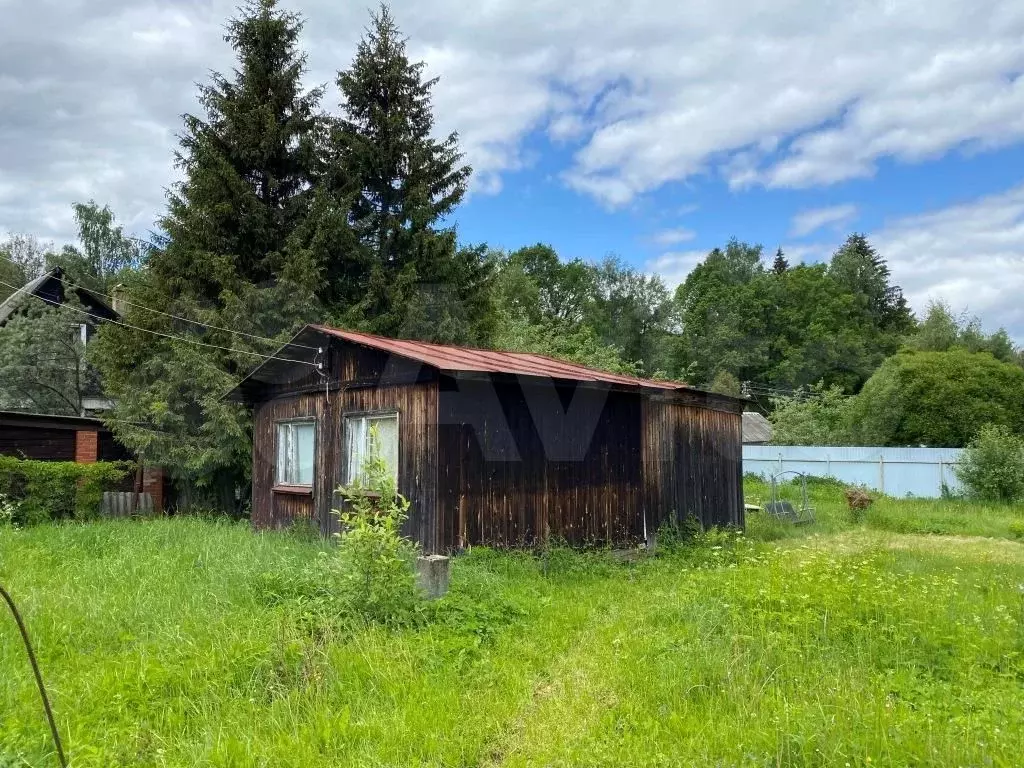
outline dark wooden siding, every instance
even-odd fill
[[[481,543],[503,546],[531,546],[546,536],[577,544],[639,540],[644,533],[642,469],[642,412],[640,395],[584,386],[569,385],[552,390],[499,381],[456,381],[441,379],[439,427],[440,464],[438,517],[446,549]]]
[[[0,454],[36,460],[55,461],[76,461],[76,432],[84,431],[97,433],[98,454],[97,458],[101,461],[131,460],[131,455],[98,420],[86,418],[53,416],[5,412],[0,415]]]
[[[325,378],[307,366],[283,364],[279,373],[253,383],[248,391],[255,396],[253,495],[253,522],[258,527],[280,527],[299,517],[317,520],[326,533],[337,529],[331,513],[333,490],[343,481],[343,419],[348,414],[394,410],[399,412],[399,489],[413,504],[406,532],[430,552],[445,552],[472,544],[531,546],[548,537],[576,544],[640,541],[665,521],[695,516],[703,525],[743,525],[740,402],[693,391],[666,395],[646,390],[612,390],[586,383],[553,384],[509,376],[444,375],[433,368],[347,342],[324,340],[328,352]],[[274,492],[276,421],[307,417],[317,418],[315,487],[311,496]]]
[[[696,518],[704,527],[734,525],[743,526],[742,471],[742,415],[734,410],[719,409],[655,396],[645,401],[644,469],[647,504],[658,524],[672,520],[679,524],[689,517]]]
[[[0,454],[36,460],[55,461],[75,461],[76,433],[74,429],[49,428],[44,427],[10,426],[0,425]]]
[[[268,401],[257,406],[254,419],[253,522],[258,527],[281,527],[298,518],[315,519],[325,532],[337,530],[336,518],[331,514],[333,491],[343,481],[342,470],[347,460],[344,450],[343,419],[349,414],[379,411],[397,411],[399,415],[399,456],[398,479],[399,491],[411,501],[410,518],[404,531],[431,552],[438,548],[435,521],[437,464],[436,399],[436,381],[408,385],[351,387],[335,389],[328,396],[323,390]],[[305,417],[316,418],[316,458],[313,493],[310,497],[273,491],[276,465],[276,422]]]

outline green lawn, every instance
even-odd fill
[[[246,526],[181,519],[0,530],[0,579],[20,602],[30,625],[73,766],[533,766],[1020,765],[1024,739],[1024,543],[970,535],[1006,536],[1022,510],[978,508],[946,502],[879,502],[863,527],[846,524],[836,488],[815,487],[820,522],[812,528],[784,529],[751,517],[751,533],[778,541],[733,541],[713,535],[701,544],[638,562],[555,550],[547,559],[478,550],[455,561],[451,594],[426,612],[421,627],[344,629],[310,611],[302,596],[275,588],[325,550],[321,545],[283,534],[253,535]],[[0,624],[0,766],[55,766],[42,712],[13,624],[6,616]],[[896,532],[936,530],[958,536]]]

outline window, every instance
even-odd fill
[[[371,439],[374,429],[377,435],[376,448],[397,483],[398,451],[398,413],[379,413],[345,417],[345,440],[347,463],[346,480],[349,485],[363,484],[362,471],[364,462],[372,452]]]
[[[276,483],[280,485],[295,485],[312,486],[314,471],[315,439],[315,422],[308,420],[303,421],[281,422],[277,423],[277,454]]]

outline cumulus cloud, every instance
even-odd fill
[[[802,211],[793,217],[791,228],[791,235],[795,237],[802,237],[817,231],[825,227],[841,228],[847,225],[856,217],[858,210],[854,204],[846,204]]]
[[[1004,192],[950,207],[893,221],[871,236],[871,241],[888,261],[895,281],[901,285],[914,309],[921,313],[931,300],[946,300],[956,310],[965,309],[984,318],[986,327],[1002,324],[1018,342],[1024,342],[1024,306],[1019,299],[1024,293],[1024,184]]]
[[[655,234],[651,239],[653,243],[663,246],[670,246],[689,241],[695,238],[696,234],[691,230],[680,227],[678,228],[666,229]]]
[[[1014,0],[818,3],[807,0],[727,0],[712,5],[636,0],[627,7],[603,0],[572,7],[550,0],[494,0],[469,12],[454,0],[396,0],[392,7],[412,49],[441,80],[434,94],[440,132],[459,130],[478,192],[499,191],[503,174],[530,164],[523,140],[538,130],[569,147],[571,158],[560,176],[565,184],[610,206],[628,205],[639,195],[697,174],[720,174],[736,188],[756,183],[780,188],[818,185],[871,174],[882,157],[915,162],[958,148],[972,151],[1022,140],[1024,129],[1024,4]],[[163,188],[175,178],[171,160],[181,112],[196,110],[194,83],[233,64],[221,36],[238,0],[39,2],[6,4],[0,33],[0,229],[24,230],[61,240],[71,229],[69,202],[92,196],[111,205],[135,228],[145,229],[162,206]],[[336,70],[347,65],[367,21],[366,5],[306,0],[304,44],[310,53],[310,84],[330,83]],[[327,105],[338,101],[332,88]]]
[[[648,261],[645,268],[648,273],[659,275],[669,289],[673,290],[682,283],[693,269],[706,258],[708,252],[700,250],[687,250],[685,251],[672,251],[666,252],[655,258]]]

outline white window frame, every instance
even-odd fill
[[[346,413],[343,419],[343,432],[342,437],[344,449],[344,460],[343,475],[345,479],[345,485],[351,486],[362,483],[361,472],[362,464],[366,457],[367,443],[369,436],[368,422],[374,420],[393,419],[395,423],[395,465],[393,469],[393,478],[397,487],[399,472],[401,438],[400,433],[400,414],[398,410],[375,410]],[[362,454],[356,464],[354,456],[350,455],[348,436],[350,425],[361,424],[363,445]]]
[[[317,440],[316,418],[298,418],[275,421],[275,471],[274,478],[276,486],[294,486],[306,488],[312,488],[316,473]],[[295,457],[293,451],[297,446],[294,428],[300,426],[311,426],[313,430],[312,465],[312,477],[310,483],[304,483],[288,478],[288,469],[295,465]],[[285,435],[285,439],[290,441],[285,462],[281,461],[281,445],[282,435]]]

